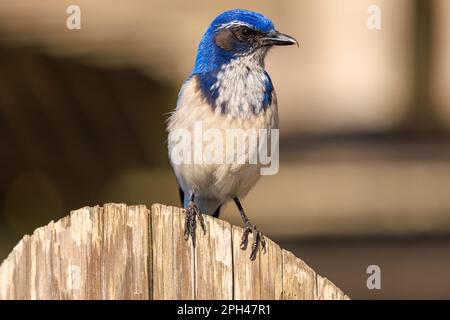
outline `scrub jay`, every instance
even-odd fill
[[[272,82],[264,66],[264,60],[267,53],[272,46],[279,46],[299,44],[294,38],[276,31],[271,20],[261,14],[245,10],[235,9],[221,14],[214,19],[201,39],[192,73],[185,81],[180,91],[176,108],[168,120],[169,139],[168,144],[170,160],[177,179],[182,203],[186,211],[185,230],[185,240],[191,235],[195,246],[196,218],[205,233],[205,224],[201,213],[206,213],[218,218],[222,205],[229,200],[234,201],[240,213],[245,229],[241,242],[241,249],[246,250],[249,233],[253,233],[254,237],[250,259],[255,260],[260,245],[265,253],[265,239],[258,229],[249,220],[240,202],[241,198],[245,196],[260,178],[260,165],[240,162],[197,162],[189,160],[181,163],[173,160],[177,142],[169,137],[177,131],[195,138],[195,123],[201,123],[203,130],[214,128],[224,132],[229,129],[243,130],[254,129],[278,129],[277,99]],[[241,158],[248,160],[254,150],[246,148],[234,152],[237,159]],[[192,151],[194,159],[202,149],[194,146]],[[203,151],[207,148],[209,142],[201,140]]]

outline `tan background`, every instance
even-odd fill
[[[137,1],[99,0],[95,1],[3,0],[0,4],[0,178],[0,259],[4,258],[19,239],[50,220],[62,217],[71,209],[106,202],[178,204],[176,184],[167,161],[164,122],[175,105],[178,88],[192,68],[198,42],[211,19],[221,11],[237,7],[259,11],[272,18],[280,31],[293,35],[300,41],[300,48],[277,48],[270,53],[266,64],[279,96],[281,131],[281,161],[279,175],[263,178],[243,203],[251,218],[266,234],[304,259],[321,274],[328,277],[353,298],[450,298],[450,196],[450,143],[448,131],[450,124],[449,2],[444,0],[423,1],[417,0],[381,1],[349,0],[344,4],[331,0],[285,1]],[[379,264],[382,271],[382,291],[367,291],[365,269],[371,264]],[[65,27],[69,3],[81,6],[82,29],[70,31]],[[367,8],[370,3],[381,7],[382,29],[378,31],[366,29]],[[241,224],[234,206],[228,205],[222,218]]]

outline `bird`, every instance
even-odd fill
[[[190,161],[192,154],[184,162],[173,160],[178,149],[174,133],[195,136],[195,125],[201,123],[203,131],[213,128],[222,132],[231,129],[241,129],[270,130],[279,128],[277,99],[271,78],[265,68],[265,58],[270,49],[276,46],[298,45],[297,39],[276,30],[273,22],[263,14],[243,9],[233,9],[219,14],[210,24],[200,41],[192,73],[186,79],[180,89],[175,110],[171,114],[167,122],[169,158],[178,183],[181,201],[186,213],[184,229],[184,236],[186,240],[191,236],[195,246],[195,232],[198,219],[204,234],[206,230],[203,214],[219,217],[222,206],[229,201],[234,201],[244,224],[240,248],[244,250],[248,247],[249,234],[253,233],[253,243],[251,249],[250,260],[255,260],[259,249],[266,253],[266,241],[263,235],[255,225],[251,223],[240,201],[260,179],[260,164],[236,162],[201,162]],[[246,148],[240,151],[248,154],[235,154],[237,160],[241,156],[248,160],[250,154],[257,151]],[[209,142],[200,141],[203,151]],[[190,139],[192,149],[196,148]]]

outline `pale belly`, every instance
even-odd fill
[[[250,135],[252,131],[256,132],[260,129],[270,130],[278,128],[278,122],[276,104],[276,98],[274,104],[258,115],[254,115],[245,119],[229,117],[219,113],[214,113],[211,107],[206,103],[195,99],[194,87],[188,85],[184,90],[184,96],[189,98],[182,98],[176,112],[170,117],[168,125],[169,137],[168,144],[170,160],[180,186],[186,193],[194,193],[196,198],[209,199],[221,204],[235,197],[244,197],[261,177],[259,162],[254,163],[255,155],[257,160],[258,145],[245,143],[243,148],[226,148],[230,146],[227,136],[230,132],[246,131]],[[178,143],[170,140],[170,134],[180,129],[192,137],[190,143],[192,154],[189,163],[177,161],[173,161],[172,154]],[[207,140],[204,135],[209,129],[213,129],[215,134]],[[234,156],[234,161],[227,160],[230,149]],[[222,136],[222,145],[217,146],[217,136]],[[214,150],[210,154],[209,161],[204,161],[208,151]],[[201,155],[196,154],[199,142],[201,146]],[[198,138],[199,129],[200,125],[203,138]],[[218,150],[222,150],[222,156],[216,157]]]
[[[227,136],[236,124],[229,120],[222,119],[219,123],[211,121],[203,121],[202,129],[204,133],[213,128],[217,133],[221,132],[213,139],[205,141],[204,139],[192,139],[190,146],[191,154],[188,161],[170,161],[171,162],[179,183],[183,190],[186,190],[202,197],[211,198],[215,198],[223,202],[234,197],[241,197],[245,196],[261,177],[261,166],[258,161],[258,140],[254,138],[255,144],[249,143],[249,139],[242,139],[240,147],[237,146],[237,140],[227,140]],[[252,130],[245,130],[246,134],[251,135],[255,133],[253,137],[257,137],[258,129],[267,129],[254,126]],[[175,150],[174,142],[169,140],[169,155],[172,160],[171,152]],[[184,127],[191,137],[195,136],[193,125],[190,127]],[[220,142],[218,144],[218,137],[222,137]],[[244,132],[237,130],[238,134]],[[241,129],[239,126],[234,129]],[[222,128],[223,125],[226,129]]]

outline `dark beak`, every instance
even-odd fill
[[[298,41],[294,38],[285,34],[281,33],[277,31],[273,31],[268,33],[260,40],[262,41],[262,45],[268,46],[272,45],[283,46],[292,45],[296,44],[299,48],[299,45]]]

